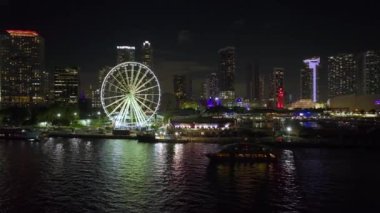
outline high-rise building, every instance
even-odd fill
[[[218,73],[211,73],[208,79],[209,96],[210,97],[217,97],[219,94],[219,80],[217,74]]]
[[[143,64],[150,68],[151,69],[153,69],[153,50],[151,45],[149,41],[144,41],[143,46],[142,44],[141,60],[142,64]]]
[[[207,77],[201,84],[201,93],[200,97],[201,99],[205,99],[209,98],[209,92],[208,83],[209,79]]]
[[[259,96],[261,101],[263,101],[263,100],[265,97],[265,85],[264,76],[260,75],[259,78]]]
[[[273,72],[272,83],[272,94],[274,95],[273,99],[275,102],[275,106],[278,108],[283,108],[284,106],[284,95],[285,91],[284,86],[284,68],[274,68]]]
[[[234,99],[235,97],[235,90],[234,86],[235,74],[235,48],[233,47],[226,47],[224,48],[219,50],[218,52],[219,56],[219,60],[220,86],[220,95],[222,99]]]
[[[44,44],[44,40],[36,31],[14,30],[8,30],[0,36],[0,74],[1,72],[0,83],[1,90],[0,93],[1,106],[27,106],[35,104],[40,104],[46,102],[46,83],[45,78],[47,74],[45,71],[45,65],[44,52],[45,48]]]
[[[331,98],[337,96],[345,95],[354,94],[358,92],[358,79],[355,79],[358,77],[357,72],[357,61],[355,58],[354,54],[339,54],[337,55],[328,57],[328,97]]]
[[[58,103],[66,103],[73,104],[78,103],[79,95],[79,83],[80,85],[79,76],[79,68],[75,67],[70,67],[72,68],[56,68],[54,74],[54,94],[55,102]]]
[[[300,72],[300,99],[312,99],[312,72],[310,72],[310,69],[306,68],[302,68]]]
[[[105,66],[101,68],[98,72],[98,88],[101,88],[103,82],[105,78],[108,73],[108,72],[113,68],[109,66]]]
[[[202,97],[206,99],[211,97],[213,98],[218,97],[219,93],[219,83],[217,75],[217,73],[211,73],[205,80],[202,84]]]
[[[185,100],[187,98],[186,89],[187,88],[186,83],[186,76],[184,75],[174,75],[173,81],[174,95],[175,93],[177,103],[177,107],[179,107],[181,102]]]
[[[359,87],[362,86],[364,94],[380,94],[380,52],[376,51],[366,51],[360,54],[360,61],[361,68],[360,66],[363,82],[362,80],[362,84],[359,84]]]
[[[135,61],[135,47],[133,46],[117,46],[116,48],[117,52],[117,56],[116,60],[117,64],[123,63],[124,62]]]
[[[262,97],[260,91],[260,77],[259,68],[257,63],[253,64],[255,65],[249,64],[247,67],[248,76],[247,79],[247,98],[254,101],[261,101]]]
[[[318,57],[314,57],[312,58],[306,59],[303,61],[305,65],[306,65],[305,70],[309,70],[307,71],[311,72],[311,82],[308,83],[311,85],[311,91],[310,98],[313,102],[317,102],[318,100],[318,93],[319,88],[318,83],[318,69],[320,62],[320,58]],[[303,82],[306,83],[308,82]],[[305,88],[306,90],[306,87]]]

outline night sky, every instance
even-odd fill
[[[237,93],[245,96],[246,65],[250,62],[259,62],[260,71],[268,76],[274,67],[284,67],[286,71],[285,76],[285,88],[294,98],[298,98],[299,88],[299,73],[303,58],[318,55],[323,57],[341,52],[355,52],[368,49],[380,49],[380,21],[379,4],[374,1],[362,1],[334,3],[326,1],[279,1],[270,0],[260,3],[253,1],[167,1],[162,0],[152,1],[92,1],[40,1],[34,0],[26,1],[0,0],[0,25],[2,29],[29,29],[38,31],[45,39],[47,68],[51,72],[55,66],[80,66],[83,85],[87,85],[96,79],[97,71],[104,65],[115,65],[115,45],[131,45],[140,49],[144,40],[150,40],[154,49],[155,70],[165,91],[172,92],[172,75],[187,73],[193,77],[193,89],[198,96],[201,79],[212,72],[216,72],[218,59],[217,50],[226,46],[235,46],[237,54]]]

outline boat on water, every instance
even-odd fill
[[[30,128],[12,127],[1,127],[0,130],[0,139],[6,139],[19,140],[38,141],[40,140],[40,135],[41,135],[39,131],[34,130]]]
[[[233,144],[229,144],[222,147],[219,151],[212,153],[207,153],[206,155],[211,161],[222,162],[273,162],[278,158],[269,148],[256,144],[252,143],[235,143]]]

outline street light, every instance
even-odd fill
[[[292,129],[289,125],[286,129],[286,130],[289,134],[292,130]]]
[[[61,116],[60,112],[59,114],[58,112],[57,117],[60,118]]]

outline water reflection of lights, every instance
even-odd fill
[[[179,168],[181,163],[182,163],[183,155],[183,144],[175,144],[174,147],[174,155],[173,159],[174,161],[174,165],[175,169],[178,169]]]
[[[154,144],[154,154],[157,159],[160,163],[163,163],[165,160],[165,155],[167,150],[166,149],[166,144],[164,143],[158,143]]]

